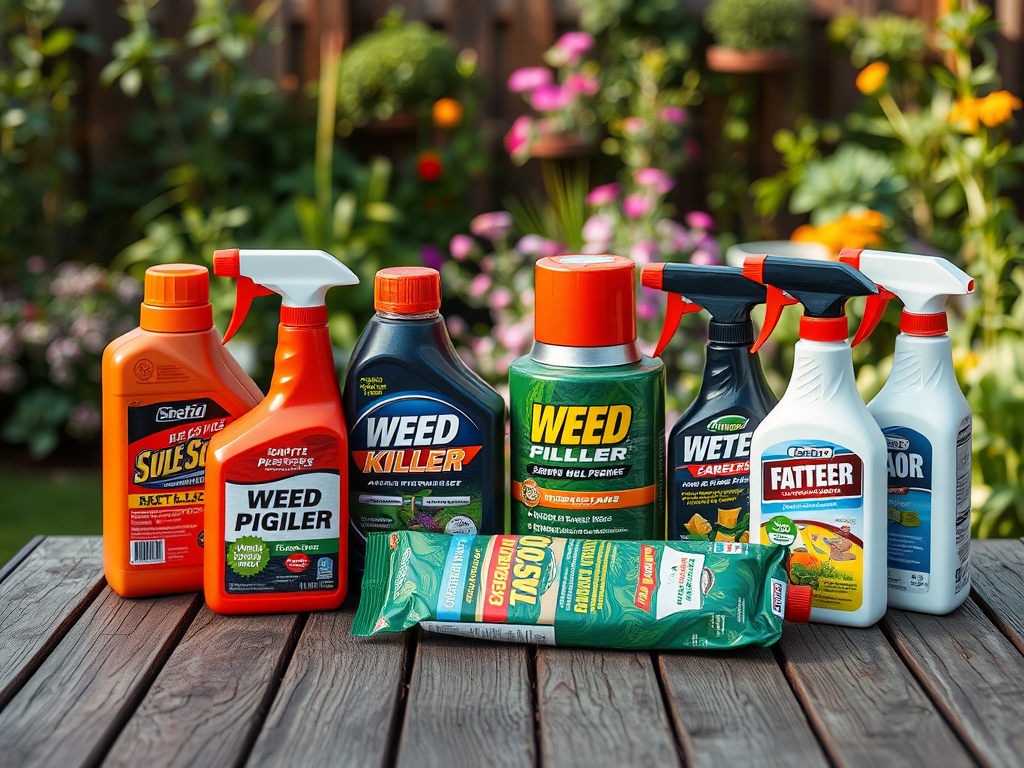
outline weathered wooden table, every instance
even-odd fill
[[[863,630],[789,625],[777,647],[722,654],[608,652],[481,643],[412,632],[369,639],[349,637],[352,607],[334,613],[226,618],[211,613],[197,594],[125,601],[104,585],[99,538],[49,537],[35,540],[0,571],[0,766],[18,766],[348,766],[715,766],[985,766],[1024,765],[1024,545],[1018,540],[975,543],[974,592],[964,607],[946,618],[891,611],[879,626]]]

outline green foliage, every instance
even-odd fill
[[[564,245],[567,252],[578,252],[584,244],[583,227],[588,215],[586,198],[590,189],[588,166],[581,162],[574,171],[562,168],[556,164],[546,162],[542,167],[544,195],[535,191],[521,201],[513,197],[506,198],[505,206],[512,215],[518,230],[524,234],[534,234]]]
[[[801,180],[794,186],[789,207],[795,213],[810,213],[812,224],[822,224],[835,220],[845,213],[866,208],[880,212],[890,217],[895,216],[898,209],[898,195],[908,187],[907,182],[897,171],[895,165],[888,155],[856,144],[844,144],[833,154],[807,166]]]
[[[360,38],[342,55],[338,76],[338,104],[341,114],[358,126],[372,119],[385,120],[398,113],[413,112],[425,117],[438,98],[454,93],[462,79],[458,71],[456,53],[448,38],[442,33],[434,31],[421,22],[403,21],[400,12],[392,11],[379,22],[377,30]]]
[[[807,10],[803,0],[713,0],[705,15],[705,24],[720,45],[741,50],[789,50],[795,47],[801,33],[802,22]]]
[[[82,219],[85,211],[73,184],[81,164],[67,146],[72,111],[72,99],[78,88],[76,71],[68,54],[73,47],[93,51],[96,41],[70,28],[56,25],[62,4],[61,0],[13,0],[0,6],[0,28],[5,49],[0,68],[0,272],[13,279],[17,264],[38,253],[55,262],[60,252],[62,230]]]

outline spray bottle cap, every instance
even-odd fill
[[[437,270],[426,267],[393,267],[379,270],[376,274],[374,284],[374,310],[395,314],[408,315],[422,314],[437,311],[441,304],[441,291],[440,276]]]
[[[234,311],[224,338],[225,343],[233,336],[245,319],[253,298],[277,293],[282,297],[281,324],[291,326],[312,326],[325,324],[327,320],[325,297],[328,289],[335,286],[359,284],[358,277],[347,267],[328,253],[318,250],[288,250],[222,249],[214,253],[214,271],[216,275],[236,278],[236,299]]]
[[[756,352],[774,329],[780,317],[783,306],[799,303],[805,308],[800,324],[800,339],[825,342],[846,341],[849,336],[844,304],[852,296],[869,296],[878,294],[878,288],[860,272],[848,265],[839,262],[789,258],[755,254],[744,259],[743,276],[768,286],[766,316],[760,335],[750,351]]]
[[[741,269],[727,266],[706,266],[690,264],[670,264],[661,263],[644,265],[640,279],[644,286],[669,293],[665,321],[655,354],[660,355],[674,334],[683,315],[705,309],[713,317],[709,326],[709,342],[723,344],[745,346],[752,344],[754,340],[750,314],[755,305],[765,303],[767,294],[766,287],[744,277]]]
[[[810,621],[813,593],[812,587],[805,585],[795,585],[791,584],[787,586],[785,602],[784,617],[786,621],[797,623],[806,623]]]
[[[880,290],[879,294],[868,298],[863,318],[852,343],[853,347],[868,337],[881,320],[889,300],[896,298],[903,302],[900,330],[908,335],[923,336],[936,336],[945,334],[948,329],[945,310],[946,299],[951,295],[964,295],[974,291],[974,279],[944,258],[922,255],[860,249],[842,249],[840,257],[841,261],[859,270],[876,283]]]

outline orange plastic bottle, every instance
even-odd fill
[[[185,264],[169,264],[148,269],[139,327],[109,343],[102,360],[103,416],[103,489],[104,571],[109,585],[125,598],[201,590],[203,582],[204,473],[210,438],[259,402],[263,394],[222,345],[219,334],[213,325],[207,268]]]
[[[212,439],[207,467],[206,532],[204,591],[207,604],[218,613],[268,613],[334,609],[342,603],[347,593],[348,506],[347,501],[347,437],[323,300],[329,286],[355,284],[359,280],[343,264],[322,251],[264,251],[232,249],[215,253],[214,273],[237,278],[236,308],[226,338],[241,324],[253,296],[277,292],[283,297],[273,379],[266,399]]]

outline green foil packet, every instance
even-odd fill
[[[449,535],[402,531],[370,535],[361,598],[352,631],[355,636],[402,631],[420,623],[426,630],[493,640],[630,649],[719,649],[774,644],[781,635],[788,594],[792,619],[808,620],[811,590],[788,585],[783,547],[731,542],[618,541],[556,538],[540,535]]]

